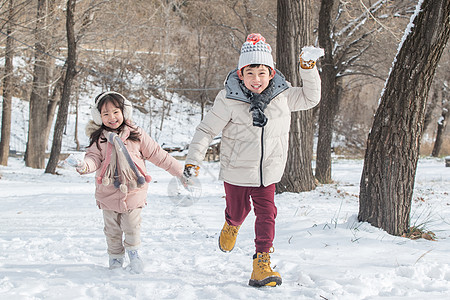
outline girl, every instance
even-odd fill
[[[125,249],[129,257],[131,270],[136,273],[141,273],[143,269],[143,263],[138,254],[138,249],[141,243],[140,236],[141,210],[146,204],[148,184],[152,178],[146,174],[145,159],[159,167],[178,177],[182,176],[183,169],[182,165],[165,151],[145,132],[140,128],[134,125],[131,120],[132,110],[132,105],[124,96],[119,93],[111,91],[102,93],[95,98],[95,106],[91,109],[92,119],[86,127],[86,134],[91,138],[83,161],[78,164],[77,171],[81,174],[96,172],[96,189],[95,196],[98,207],[103,210],[104,228],[108,249],[110,269],[121,268],[123,265]]]

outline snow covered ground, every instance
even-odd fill
[[[101,211],[95,207],[93,175],[80,176],[70,167],[58,169],[59,175],[43,174],[42,170],[26,168],[21,160],[10,157],[9,166],[0,168],[0,299],[264,299],[449,299],[450,288],[450,168],[445,168],[443,159],[421,159],[418,168],[412,212],[413,224],[422,225],[437,234],[437,241],[413,240],[392,236],[379,229],[357,221],[359,185],[362,160],[338,160],[333,163],[333,177],[335,184],[319,186],[316,190],[299,194],[286,193],[275,197],[278,210],[275,251],[272,255],[272,265],[283,277],[283,285],[273,288],[254,288],[247,285],[252,269],[252,255],[254,251],[253,214],[248,217],[241,228],[235,249],[230,253],[222,253],[217,246],[218,235],[224,221],[224,193],[222,183],[217,180],[218,163],[205,163],[201,170],[203,194],[197,203],[188,207],[175,206],[167,195],[167,186],[171,178],[165,171],[149,165],[152,180],[148,197],[148,205],[143,211],[141,255],[146,264],[144,274],[131,274],[127,269],[110,271],[107,267],[106,243],[104,238]]]

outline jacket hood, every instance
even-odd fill
[[[90,121],[86,124],[85,133],[88,137],[90,137],[92,133],[99,129],[102,126],[97,125],[93,120],[88,120]]]
[[[250,103],[250,101],[242,90],[240,86],[240,80],[237,71],[239,69],[235,69],[228,74],[224,84],[226,91],[226,98],[232,99],[245,102]],[[270,99],[274,98],[278,95],[285,90],[289,88],[289,86],[284,76],[280,71],[276,69],[275,75],[273,79],[272,78],[274,88]]]

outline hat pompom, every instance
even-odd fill
[[[246,42],[250,42],[254,44],[253,45],[260,41],[264,42],[265,44],[265,39],[261,34],[257,33],[254,33],[249,35],[248,34]]]

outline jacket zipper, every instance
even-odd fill
[[[263,184],[263,165],[264,147],[263,139],[264,133],[264,127],[262,127],[261,136],[261,150],[260,167],[260,186],[264,185]]]

